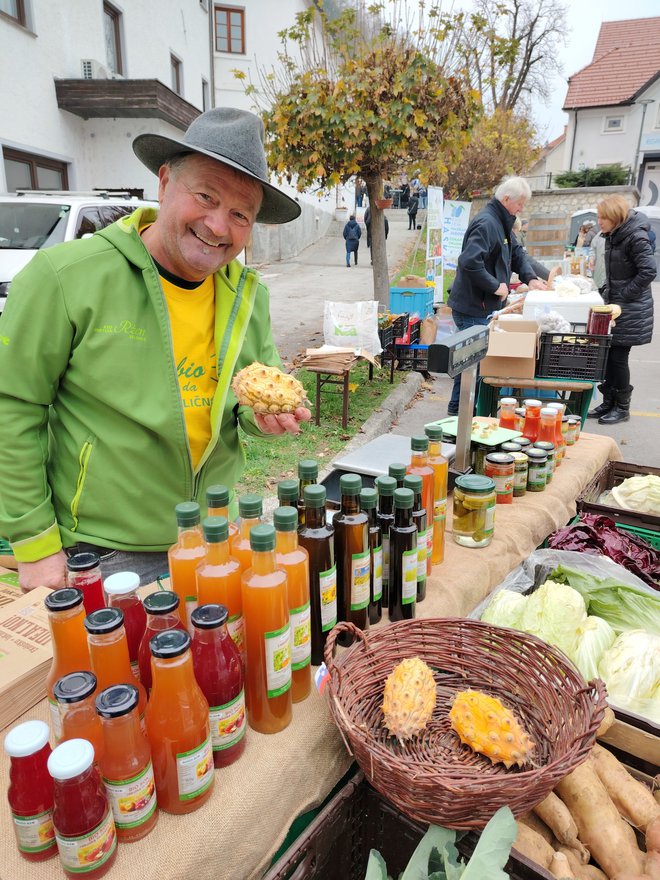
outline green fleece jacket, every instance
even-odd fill
[[[235,261],[215,275],[216,303],[215,335],[218,383],[211,410],[212,439],[196,469],[192,464],[165,300],[156,268],[138,233],[138,227],[156,219],[153,209],[140,209],[89,238],[39,251],[14,280],[0,323],[0,534],[8,538],[18,561],[34,561],[80,541],[131,551],[165,551],[176,539],[174,504],[188,499],[204,503],[206,486],[220,482],[233,488],[242,473],[245,458],[236,425],[253,435],[260,435],[251,411],[238,406],[230,385],[234,373],[253,361],[281,366],[271,335],[268,293],[255,272]]]

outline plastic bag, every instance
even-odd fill
[[[355,302],[336,302],[326,301],[324,309],[324,340],[325,344],[343,348],[361,349],[373,355],[378,355],[382,350],[378,334],[378,304],[376,300]]]

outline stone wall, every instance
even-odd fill
[[[301,202],[302,213],[295,221],[278,225],[255,224],[252,235],[251,245],[248,250],[247,259],[249,265],[261,265],[291,259],[326,234],[334,220],[334,209],[329,209],[325,206]]]

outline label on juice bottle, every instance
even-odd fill
[[[409,604],[416,601],[417,589],[418,552],[417,547],[408,551],[404,551],[402,555],[402,604]]]
[[[97,869],[108,860],[115,850],[117,845],[117,836],[112,811],[108,809],[103,819],[96,828],[87,834],[74,837],[64,837],[55,831],[59,854],[63,868],[73,873],[87,873]]]
[[[62,735],[62,724],[57,701],[49,696],[48,699],[52,729],[54,734],[55,742],[58,743]]]
[[[303,606],[290,610],[291,648],[292,672],[302,669],[311,663],[311,618],[310,601]]]
[[[427,530],[418,532],[417,543],[418,558],[417,569],[417,580],[422,581],[426,579],[426,562],[428,554],[428,537]]]
[[[434,503],[434,523],[445,522],[446,518],[447,499],[445,498],[440,500],[436,500]]]
[[[282,695],[291,688],[291,662],[290,625],[288,621],[281,629],[264,633],[267,680],[267,698],[272,698]]]
[[[213,759],[211,737],[209,736],[199,747],[182,753],[177,753],[176,758],[179,797],[180,801],[191,800],[201,795],[212,783],[214,776],[214,763]]]
[[[382,546],[383,557],[382,558],[382,579],[384,587],[389,585],[389,572],[390,550],[390,542],[389,535],[383,535]]]
[[[383,571],[383,549],[382,546],[373,549],[373,601],[376,602],[382,599]]]
[[[246,731],[246,719],[244,691],[242,688],[240,693],[230,702],[221,706],[211,707],[209,711],[213,751],[221,751],[232,747],[242,739]]]
[[[227,630],[240,654],[243,659],[245,655],[245,639],[244,620],[243,616],[239,614],[236,614],[228,618],[227,625]]]
[[[331,569],[319,573],[320,607],[322,632],[326,632],[332,629],[337,623],[337,601],[336,578],[336,567],[334,564]]]
[[[154,775],[151,760],[139,774],[125,780],[113,780],[103,777],[105,787],[112,810],[116,827],[120,829],[128,829],[136,827],[142,824],[151,817],[157,805]]]
[[[192,638],[194,635],[195,629],[192,623],[191,617],[192,613],[198,606],[197,596],[186,596],[185,603],[188,631]]]
[[[368,606],[370,599],[370,553],[367,551],[357,554],[352,554],[351,575],[350,611],[355,611],[363,609]]]
[[[52,810],[47,810],[33,816],[19,816],[12,812],[12,817],[15,827],[18,847],[21,852],[32,853],[42,852],[54,845],[55,835],[52,817]]]

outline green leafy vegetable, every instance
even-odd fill
[[[387,868],[384,860],[378,851],[374,849],[371,849],[369,855],[365,880],[388,880]]]
[[[585,621],[578,629],[578,637],[576,649],[572,658],[586,682],[599,677],[598,665],[605,651],[612,646],[616,637],[614,630],[604,619],[596,616],[588,616]]]
[[[472,856],[462,876],[462,880],[508,880],[508,876],[503,869],[510,855],[510,851],[517,834],[517,827],[515,819],[509,807],[502,807],[493,816],[482,833]]]
[[[548,579],[542,586],[528,597],[520,622],[521,629],[537,636],[550,644],[555,645],[568,656],[572,657],[576,649],[578,627],[586,622],[587,614],[584,600],[578,592],[562,583],[558,583]]]
[[[609,697],[617,705],[652,719],[655,723],[660,723],[660,637],[648,634],[641,630],[630,630],[619,636],[610,649],[605,652],[599,666],[599,673],[607,687]]]
[[[521,629],[520,622],[527,600],[525,596],[512,590],[502,589],[494,595],[484,612],[481,619],[485,622],[499,626],[504,626],[516,629]]]
[[[455,843],[456,831],[439,826],[430,825],[428,830],[416,848],[400,880],[427,880],[429,862],[433,848],[441,852],[450,843]]]

